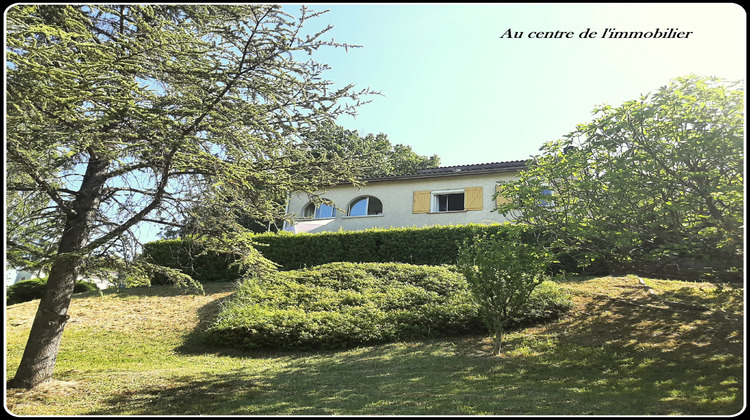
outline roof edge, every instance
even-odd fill
[[[512,172],[524,169],[529,159],[521,160],[464,165],[457,165],[442,167],[423,169],[411,174],[364,178],[360,181],[371,182],[416,179],[467,175],[478,174]]]

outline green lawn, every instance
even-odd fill
[[[561,321],[510,333],[504,357],[490,356],[491,340],[482,336],[378,345],[342,351],[254,353],[204,347],[194,338],[218,310],[222,300],[230,296],[234,284],[206,285],[206,295],[189,295],[168,287],[85,294],[74,297],[53,380],[32,391],[8,390],[5,405],[15,415],[226,415],[241,414],[272,415],[334,414],[369,415],[487,414],[508,415],[612,415],[623,414],[732,415],[743,409],[743,289],[715,288],[712,284],[646,280],[653,294],[630,277],[569,280],[564,286],[574,294],[576,308]],[[11,377],[17,367],[38,301],[8,306],[6,313],[6,374]]]

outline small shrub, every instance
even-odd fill
[[[6,305],[16,304],[41,298],[45,290],[47,283],[47,277],[42,278],[37,278],[21,281],[12,285],[7,288],[6,297]],[[78,281],[74,287],[74,293],[78,293],[99,290],[98,286],[94,283],[83,281]]]
[[[42,295],[46,287],[47,278],[32,278],[34,279],[23,280],[12,285],[7,288],[6,303],[8,305],[29,301],[41,298]]]
[[[96,284],[92,282],[83,281],[79,281],[75,284],[74,289],[74,293],[80,293],[93,291],[97,291],[100,289],[99,288]]]
[[[481,235],[465,241],[460,249],[457,266],[465,276],[475,301],[479,304],[483,319],[494,335],[494,351],[499,354],[502,349],[502,338],[512,319],[522,315],[527,302],[535,288],[545,280],[546,272],[552,261],[551,254],[543,247],[543,241],[528,236],[535,232],[523,225],[508,226],[503,234]]]

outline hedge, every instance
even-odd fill
[[[459,245],[466,239],[485,234],[502,234],[506,224],[468,224],[451,226],[437,226],[421,228],[378,228],[366,230],[292,234],[287,232],[261,234],[253,236],[258,248],[264,257],[278,264],[282,270],[292,270],[335,262],[379,263],[384,262],[394,262],[421,265],[454,265],[457,260]],[[199,282],[232,281],[240,277],[239,270],[227,268],[236,257],[226,254],[209,253],[200,256],[203,249],[198,243],[188,240],[175,239],[151,242],[144,245],[144,255],[153,263],[181,270]],[[550,267],[550,271],[581,272],[577,266],[578,258],[573,251],[558,255],[561,262]],[[589,268],[586,274],[606,275],[609,271],[605,261],[596,261],[600,264]],[[162,279],[156,278],[151,281],[159,284]]]
[[[424,228],[400,228],[295,234],[285,232],[255,235],[254,240],[259,244],[258,249],[264,257],[278,264],[282,270],[290,270],[336,262],[398,262],[419,265],[433,265],[456,264],[458,245],[465,239],[479,234],[500,232],[503,226],[499,224],[488,225],[470,224],[457,226],[439,226]],[[231,255],[211,253],[201,256],[202,248],[195,241],[175,239],[151,242],[144,245],[144,255],[153,263],[181,270],[200,282],[229,281],[239,278],[239,271],[227,268],[234,259]]]
[[[315,266],[332,262],[396,262],[420,265],[432,265],[455,264],[457,259],[458,246],[465,239],[479,234],[500,232],[504,227],[500,224],[485,225],[477,224],[468,224],[455,226],[438,226],[423,228],[405,228],[373,229],[358,231],[349,231],[291,234],[287,233],[259,235],[255,237],[256,242],[267,245],[258,248],[265,257],[281,265],[282,269],[289,270]]]
[[[167,267],[177,269],[189,275],[195,280],[202,283],[207,282],[233,281],[240,277],[239,270],[228,266],[235,260],[232,255],[211,252],[203,253],[204,248],[194,241],[177,239],[156,241],[144,244],[143,256],[150,262]],[[151,280],[151,284],[163,284],[168,282],[164,276],[157,274]]]
[[[306,269],[278,272],[266,279],[247,278],[239,285],[237,293],[224,306],[214,322],[202,337],[212,345],[250,350],[271,349],[334,349],[378,343],[486,332],[464,277],[450,267],[424,266],[399,263],[332,263]],[[570,308],[570,301],[554,282],[545,282],[535,290],[523,314],[513,320],[513,327],[529,325],[557,318]]]

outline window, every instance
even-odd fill
[[[431,208],[431,212],[464,211],[464,204],[465,194],[463,190],[459,192],[433,192],[432,195],[433,199]]]
[[[309,203],[303,210],[302,217],[307,218],[331,218],[335,217],[335,206],[326,204],[321,204],[317,206],[313,203]]]
[[[349,206],[348,215],[351,216],[358,216],[377,215],[382,214],[382,204],[380,200],[374,197],[368,196],[357,199]]]
[[[413,213],[434,213],[483,210],[483,187],[468,187],[463,189],[436,191],[414,191]]]

